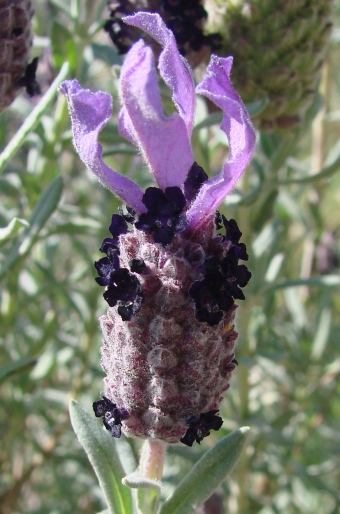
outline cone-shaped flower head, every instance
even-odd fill
[[[144,192],[133,182],[108,167],[102,160],[102,149],[98,141],[99,132],[111,116],[111,97],[103,92],[92,93],[81,88],[76,80],[64,82],[59,89],[66,95],[72,122],[75,146],[81,158],[103,184],[127,204],[127,214],[113,214],[110,229],[111,237],[105,239],[100,249],[106,256],[95,263],[98,274],[97,282],[106,288],[104,296],[109,305],[108,314],[100,319],[103,334],[102,365],[106,373],[103,399],[94,404],[95,414],[103,418],[105,425],[116,438],[122,429],[126,435],[157,438],[172,444],[181,441],[190,446],[221,426],[221,420],[217,414],[222,394],[229,386],[229,378],[236,365],[234,347],[237,334],[234,329],[235,299],[245,299],[242,290],[251,274],[239,260],[248,260],[245,246],[240,240],[241,234],[235,221],[216,214],[216,210],[246,168],[254,149],[255,137],[247,112],[230,82],[232,59],[212,56],[206,76],[195,90],[217,104],[224,112],[222,127],[229,140],[229,155],[219,175],[209,178],[201,167],[194,162],[190,141],[194,118],[195,92],[191,71],[177,49],[174,37],[158,15],[143,12],[126,18],[125,22],[144,30],[162,46],[158,67],[160,75],[172,91],[172,96],[177,112],[170,117],[164,116],[152,50],[141,39],[131,48],[122,67],[120,85],[122,107],[119,114],[119,132],[138,147],[155,180],[157,187],[150,187]]]
[[[234,55],[235,67],[233,75],[235,85],[245,101],[250,102],[265,100],[265,106],[254,122],[263,130],[290,128],[302,121],[315,96],[320,80],[322,66],[328,47],[331,25],[331,18],[334,2],[327,0],[296,0],[292,1],[282,0],[209,0],[209,10],[210,30],[219,32],[224,39],[219,51],[221,55]]]
[[[38,59],[36,57],[30,65],[28,62],[33,38],[31,28],[31,19],[34,13],[33,7],[31,1],[27,0],[0,0],[0,112],[12,102],[24,86],[30,96],[39,93],[39,87],[35,79],[35,73],[37,66]]]

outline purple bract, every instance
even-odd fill
[[[171,117],[164,116],[158,83],[158,78],[152,50],[141,40],[134,44],[127,56],[121,71],[120,89],[122,106],[119,115],[119,132],[138,147],[159,188],[163,191],[168,187],[176,186],[182,189],[194,160],[190,142],[195,112],[195,89],[191,71],[186,61],[178,52],[173,34],[164,24],[159,15],[142,12],[125,18],[126,23],[142,29],[156,40],[163,48],[159,58],[158,70],[161,76],[172,91],[172,98],[177,110]],[[247,112],[230,81],[232,57],[223,58],[212,55],[204,80],[196,88],[196,92],[205,96],[222,109],[224,115],[221,127],[226,133],[229,143],[229,157],[224,163],[220,174],[203,182],[198,192],[185,212],[191,229],[197,229],[210,217],[234,186],[249,163],[255,144],[255,135]],[[66,95],[71,116],[75,147],[86,166],[96,175],[100,182],[139,214],[146,212],[146,207],[143,201],[143,192],[135,183],[108,167],[102,159],[102,148],[98,141],[99,133],[112,115],[112,100],[110,95],[100,91],[95,93],[81,88],[77,80],[69,80],[62,83],[59,90]]]

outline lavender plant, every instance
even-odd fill
[[[148,438],[140,466],[140,487],[151,487],[147,479],[160,479],[166,444],[180,443],[191,446],[222,426],[223,420],[218,414],[223,392],[229,388],[229,379],[237,364],[234,347],[237,336],[234,326],[236,299],[244,300],[243,289],[252,275],[240,260],[248,260],[245,244],[240,242],[241,233],[234,219],[229,220],[215,211],[245,170],[254,149],[255,137],[248,114],[230,82],[232,59],[212,56],[206,76],[195,89],[221,108],[224,115],[222,126],[229,140],[229,155],[219,175],[210,178],[194,160],[190,142],[195,110],[195,91],[191,71],[177,49],[175,38],[158,15],[143,12],[123,19],[127,24],[143,29],[162,46],[158,67],[161,77],[170,88],[177,112],[169,117],[164,116],[152,50],[141,40],[131,48],[121,69],[120,88],[122,105],[119,115],[119,132],[139,148],[158,185],[142,190],[129,179],[112,170],[104,163],[98,134],[111,115],[111,96],[102,92],[92,93],[81,88],[76,80],[63,82],[59,90],[66,95],[71,116],[75,147],[83,161],[109,190],[127,203],[127,213],[113,214],[109,229],[112,237],[105,238],[100,249],[106,256],[95,263],[98,284],[105,287],[104,297],[109,305],[108,313],[100,319],[103,334],[102,365],[106,374],[103,397],[93,405],[95,415],[102,418],[105,428],[118,439],[122,430],[127,436]],[[199,472],[194,481],[183,512],[190,512],[213,493],[212,484],[202,494]],[[229,456],[223,451],[224,474],[215,474],[214,487],[218,485],[235,460],[235,447]],[[172,507],[161,508],[161,512],[175,512],[180,507],[178,500],[169,500]],[[145,512],[156,512],[158,505],[150,500],[141,510]],[[229,452],[234,442],[233,436],[225,441]],[[244,429],[237,434],[242,440]]]
[[[124,267],[142,283],[146,277],[122,263],[122,241],[138,230],[165,254],[187,231],[176,233],[169,244],[155,243],[155,235],[134,227],[143,213],[136,213],[132,225],[129,212],[119,210],[121,201],[105,187],[99,187],[74,150],[66,101],[56,88],[64,79],[77,77],[81,87],[113,93],[113,115],[99,134],[105,163],[140,186],[142,198],[149,186],[160,188],[141,159],[138,147],[118,133],[118,78],[123,60],[102,28],[109,15],[106,0],[34,0],[32,56],[39,56],[38,79],[44,95],[30,99],[24,90],[0,113],[0,383],[1,393],[0,504],[2,513],[61,514],[80,512],[91,514],[107,509],[133,512],[136,504],[147,513],[158,506],[167,512],[184,510],[203,501],[229,472],[213,495],[194,511],[198,514],[224,513],[279,514],[335,514],[340,507],[338,451],[339,443],[339,276],[338,207],[339,173],[339,1],[334,1],[331,36],[323,67],[314,76],[321,74],[323,102],[318,96],[299,130],[258,132],[256,152],[242,177],[218,207],[223,225],[211,237],[227,238],[223,218],[237,220],[243,235],[238,244],[246,243],[251,279],[244,290],[246,297],[237,310],[237,367],[232,373],[217,414],[224,421],[221,427],[194,445],[159,443],[149,436],[139,460],[143,437],[124,437],[124,425],[112,423],[113,406],[107,416],[108,431],[92,409],[92,401],[104,401],[103,373],[98,356],[101,336],[97,320],[105,313],[104,289],[94,281],[100,275],[92,263],[108,257],[98,251],[101,239],[117,240],[119,270]],[[213,103],[198,94],[190,144],[195,160],[212,178],[219,174],[228,150],[224,131],[219,128],[223,113],[214,111]],[[263,13],[260,17],[261,34],[249,25],[254,68],[263,70],[262,80],[269,71],[265,61],[280,62],[279,49],[285,35],[266,51],[254,48],[273,23]],[[235,50],[231,81],[246,101],[238,85],[243,63],[236,51],[244,50],[236,30],[233,42]],[[113,213],[122,215],[129,231],[116,237],[107,230]],[[169,117],[176,109],[171,99],[172,90],[159,81],[163,110]],[[294,6],[311,6],[311,2],[293,2],[291,25],[298,32],[306,27]],[[111,308],[121,325],[135,324],[148,300],[142,299],[140,310],[125,322],[117,313],[121,300]],[[154,49],[156,60],[163,47],[144,31],[131,26]],[[230,467],[237,458],[246,435],[238,426],[251,426],[247,447],[230,474]],[[193,323],[217,332],[219,324],[211,326],[195,317],[195,298],[190,297]],[[218,11],[215,2],[189,2],[205,7],[210,21]],[[297,77],[304,67],[293,46],[292,54]],[[246,104],[254,123],[261,114],[255,104]],[[72,422],[86,454],[73,433],[68,411],[69,397]],[[195,68],[195,79],[201,81],[206,67]],[[289,88],[281,93],[288,108],[290,103]],[[271,2],[274,19],[285,19]],[[5,6],[30,4],[8,0]],[[174,218],[185,215],[192,200]],[[311,45],[308,58],[313,62],[315,49]],[[100,485],[90,465],[87,454],[98,474]],[[316,12],[324,0],[312,2]],[[185,2],[163,2],[174,7]],[[120,439],[111,435],[121,428]],[[318,31],[306,31],[313,38]]]

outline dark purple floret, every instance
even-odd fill
[[[201,166],[194,162],[189,171],[186,179],[184,183],[184,192],[186,200],[190,202],[195,198],[200,188],[204,182],[208,179],[208,175],[205,172]]]
[[[240,231],[236,222],[234,219],[227,220],[224,215],[222,215],[222,219],[226,232],[226,236],[225,234],[226,239],[230,241],[234,244],[238,243],[242,235],[242,232]]]
[[[111,223],[109,227],[109,230],[113,237],[112,240],[114,244],[118,245],[119,243],[119,236],[128,232],[128,229],[127,224],[123,216],[117,214],[113,214],[111,219]]]
[[[208,323],[210,327],[216,325],[222,320],[223,312],[229,310],[232,306],[234,302],[231,289],[228,287],[228,283],[221,269],[221,261],[216,257],[210,257],[205,262],[205,274],[203,279],[194,282],[189,289],[189,293],[195,302],[195,316],[199,321]]]
[[[120,207],[119,210],[120,214],[124,219],[127,223],[129,223],[134,224],[136,213],[136,211],[132,208],[128,206],[126,206],[127,214],[124,214],[122,209]]]
[[[124,321],[129,321],[140,309],[142,301],[142,288],[137,277],[129,272],[128,268],[120,268],[111,273],[110,278],[110,282],[103,296],[111,308],[118,304],[118,312]]]
[[[117,2],[111,2],[113,8],[110,11],[110,19],[105,24],[103,28],[108,34],[114,44],[117,48],[120,55],[126,54],[133,44],[135,42],[141,37],[141,31],[134,27],[126,25],[121,18],[136,11],[136,3],[123,0]]]
[[[251,274],[245,265],[238,265],[238,259],[247,260],[246,246],[238,241],[242,234],[238,228],[237,223],[233,220],[228,221],[224,216],[217,213],[215,219],[215,223],[218,229],[221,228],[221,222],[225,225],[227,235],[223,237],[222,245],[227,244],[227,255],[221,259],[216,256],[211,256],[206,259],[204,263],[204,276],[200,280],[196,280],[189,288],[189,294],[193,298],[195,305],[195,316],[199,321],[208,323],[211,326],[217,325],[222,319],[223,313],[231,308],[235,299],[244,300],[245,297],[241,289],[246,286],[251,277]]]
[[[104,239],[101,246],[100,251],[108,255],[101,259],[94,264],[99,276],[95,279],[98,284],[107,288],[103,295],[110,307],[118,305],[118,313],[124,321],[130,321],[132,317],[140,310],[143,298],[142,289],[138,278],[134,275],[126,268],[121,268],[119,258],[119,236],[128,232],[127,221],[133,222],[135,212],[130,208],[127,215],[119,214],[113,214],[109,229],[113,237]],[[145,270],[145,265],[143,259],[134,259],[130,266],[131,271],[141,273]]]
[[[113,437],[119,438],[121,435],[121,421],[128,418],[129,416],[128,412],[124,409],[117,408],[117,406],[107,398],[104,396],[102,399],[93,403],[93,409],[96,417],[102,417],[103,422],[106,429],[109,430]]]
[[[215,216],[215,224],[216,230],[220,230],[223,226],[223,220],[222,216],[219,211],[216,211]]]
[[[106,255],[111,258],[114,255],[119,255],[119,247],[118,245],[113,238],[104,238],[104,239],[99,250],[100,252],[108,254]],[[115,266],[118,267],[120,266]]]
[[[24,77],[20,81],[20,85],[26,88],[27,94],[31,97],[35,95],[39,95],[41,92],[40,86],[36,79],[36,74],[38,63],[38,57],[35,57],[30,64],[28,64],[26,68]]]
[[[102,258],[94,263],[94,265],[99,275],[95,280],[101,286],[109,286],[111,282],[111,277],[114,272],[119,268],[119,260],[117,250],[116,251],[108,249],[110,256]]]
[[[174,34],[180,52],[184,55],[188,54],[192,50],[196,52],[201,50],[203,46],[207,46],[213,51],[218,49],[221,45],[222,38],[216,33],[205,35],[202,28],[207,17],[207,13],[202,4],[202,0],[188,0],[184,2],[180,0],[160,0],[159,5],[149,2],[144,3],[137,0],[132,1],[124,0],[119,1],[109,2],[110,14],[110,19],[107,20],[103,28],[109,35],[112,41],[117,48],[119,54],[125,54],[138,39],[144,35],[140,30],[135,27],[125,24],[122,19],[124,16],[132,14],[139,11],[158,12],[163,19],[166,25]]]
[[[210,430],[218,431],[222,427],[223,421],[221,417],[216,415],[218,412],[218,410],[211,410],[198,416],[194,416],[190,417],[187,421],[188,428],[185,434],[180,440],[184,444],[191,447],[195,441],[200,444],[204,437],[210,436]]]
[[[143,274],[146,270],[146,265],[143,259],[137,258],[135,258],[130,261],[129,260],[129,265],[132,272],[140,274]]]
[[[119,269],[119,235],[127,232],[127,226],[125,221],[122,216],[113,214],[109,229],[113,237],[104,239],[100,248],[101,253],[106,253],[107,256],[94,263],[94,265],[99,275],[96,279],[97,283],[102,286],[109,286],[111,282],[111,277],[115,270]]]
[[[186,229],[188,225],[187,216],[181,212],[186,204],[185,198],[180,188],[176,186],[171,187],[167,187],[164,192],[160,189],[155,187],[146,188],[142,201],[149,211],[140,215],[139,219],[135,224],[136,228],[147,233],[153,234],[154,241],[165,246],[170,244],[175,235],[180,233]]]

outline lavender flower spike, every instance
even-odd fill
[[[119,132],[138,147],[155,180],[157,187],[148,187],[144,193],[134,184],[106,166],[102,159],[98,136],[111,113],[109,96],[102,92],[94,93],[81,89],[77,81],[65,81],[60,88],[67,97],[72,123],[75,146],[81,158],[103,184],[127,203],[127,214],[113,214],[109,229],[111,236],[104,239],[100,251],[105,255],[94,264],[98,273],[97,283],[105,288],[104,297],[109,306],[107,314],[99,319],[103,335],[102,366],[106,374],[102,399],[94,403],[94,411],[114,437],[119,437],[121,432],[128,436],[157,439],[169,443],[182,443],[190,446],[208,436],[211,430],[218,430],[223,422],[218,414],[223,392],[228,389],[231,375],[237,364],[234,353],[237,336],[234,325],[237,300],[244,300],[243,290],[251,276],[246,266],[238,262],[248,260],[245,244],[240,241],[242,235],[235,221],[214,212],[246,168],[254,148],[255,137],[247,112],[230,82],[231,58],[224,59],[213,56],[206,76],[196,90],[220,106],[224,114],[222,126],[229,140],[229,155],[219,176],[210,179],[194,160],[190,143],[194,114],[195,89],[190,69],[176,48],[174,37],[157,14],[141,12],[124,20],[145,31],[163,47],[158,64],[158,72],[171,90],[177,112],[169,117],[164,116],[153,53],[142,40],[135,43],[127,55],[121,71],[120,93],[122,105],[119,115]]]

